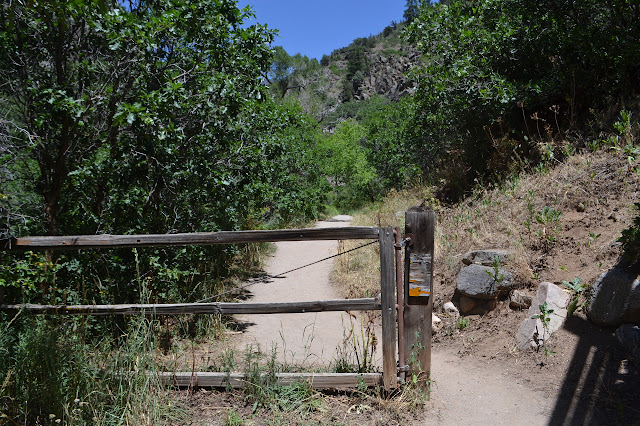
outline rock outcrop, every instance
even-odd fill
[[[358,88],[358,93],[354,95],[354,99],[367,99],[374,95],[382,95],[393,101],[398,101],[402,96],[414,94],[416,85],[415,82],[410,80],[406,77],[406,73],[414,66],[418,63],[419,53],[410,53],[404,56],[400,55],[380,56],[376,57],[370,65],[366,76]]]

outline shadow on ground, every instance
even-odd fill
[[[564,328],[580,337],[569,368],[565,377],[554,409],[549,421],[549,425],[603,425],[626,424],[640,425],[640,360],[631,359],[629,355],[616,340],[613,328],[598,327],[589,321],[574,315],[567,319]]]

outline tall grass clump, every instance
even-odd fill
[[[143,317],[132,317],[119,339],[92,341],[85,340],[85,322],[74,318],[60,318],[26,317],[19,313],[14,319],[4,315],[0,320],[0,423],[31,424],[151,424],[166,423],[168,419],[180,413],[169,402],[168,393],[153,373],[157,371],[154,358],[155,340],[151,321]]]

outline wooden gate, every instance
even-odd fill
[[[411,242],[406,258],[404,286],[398,286],[400,298],[396,299],[396,268],[400,269],[401,265],[396,265],[396,253],[404,245],[394,242],[394,228],[362,227],[322,228],[260,231],[230,231],[202,233],[135,235],[39,236],[15,238],[2,241],[0,245],[1,250],[50,250],[227,244],[259,242],[365,239],[378,240],[380,251],[380,273],[381,299],[370,298],[281,303],[203,303],[96,305],[59,305],[7,304],[0,299],[0,311],[24,311],[42,314],[90,315],[135,314],[168,315],[191,314],[250,314],[305,313],[329,311],[347,311],[380,310],[382,315],[382,343],[383,373],[280,373],[278,378],[282,385],[305,379],[315,388],[337,388],[354,387],[364,382],[369,386],[382,386],[390,390],[396,388],[407,372],[412,371],[415,375],[430,371],[431,309],[431,282],[433,251],[433,214],[425,220],[424,214],[407,212],[407,231],[414,234],[404,242]],[[180,386],[242,387],[245,382],[242,374],[199,372],[160,373],[164,381]],[[413,297],[409,291],[410,286],[415,287],[415,280],[409,278],[418,270],[422,288],[427,290],[419,297]],[[416,250],[427,255],[420,257],[421,263],[412,265],[413,254]],[[403,335],[396,337],[396,319]],[[396,357],[398,349],[401,355],[399,363]],[[410,366],[409,359],[419,360]],[[414,216],[419,219],[413,226]]]

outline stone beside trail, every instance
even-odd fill
[[[543,344],[544,340],[548,340],[551,335],[562,327],[567,316],[567,307],[569,303],[570,297],[564,290],[552,283],[546,282],[542,282],[539,286],[535,297],[527,314],[527,318],[521,323],[516,336],[518,348],[523,350],[529,347],[536,347]],[[532,318],[541,315],[540,306],[546,303],[548,311],[554,310],[549,316],[550,321],[545,329],[540,318]]]
[[[498,298],[507,296],[516,284],[513,275],[503,266],[513,257],[510,251],[496,249],[474,250],[463,255],[461,268],[456,278],[456,289],[457,295],[456,300],[460,311],[463,315],[478,314],[482,315],[496,308]]]
[[[462,268],[456,278],[458,291],[467,297],[471,297],[479,299],[494,299],[504,294],[508,294],[513,284],[513,275],[504,269],[498,269],[496,278],[496,270],[492,267],[484,266],[476,264],[471,264]]]
[[[617,266],[602,274],[593,285],[591,289],[591,296],[588,305],[587,315],[592,322],[599,325],[620,325],[626,322],[640,322],[640,275],[622,266]]]

